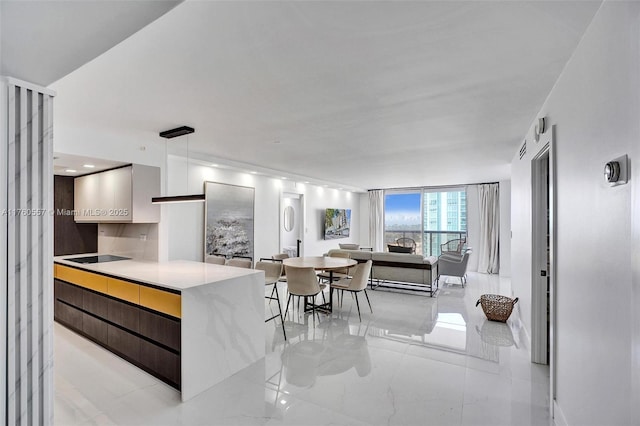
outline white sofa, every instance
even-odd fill
[[[336,252],[349,253],[351,258],[360,262],[365,262],[372,259],[373,264],[371,276],[372,280],[376,280],[378,285],[384,285],[387,283],[392,283],[396,286],[401,286],[416,290],[425,290],[430,292],[431,297],[437,289],[437,281],[435,280],[437,276],[438,259],[435,257],[424,257],[421,255],[398,253],[378,252],[355,250],[332,249],[326,255]]]

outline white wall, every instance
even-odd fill
[[[306,227],[303,240],[304,252],[305,255],[320,255],[334,248],[339,248],[338,243],[359,243],[360,239],[360,224],[358,223],[361,216],[360,211],[359,194],[309,185],[304,188],[306,217],[305,227]],[[349,238],[336,239],[332,240],[324,240],[323,228],[324,228],[324,216],[326,208],[338,208],[351,209],[351,226]]]
[[[308,256],[321,255],[330,249],[338,247],[338,242],[357,242],[359,238],[359,195],[349,192],[286,181],[269,177],[238,172],[232,170],[191,164],[188,171],[189,178],[188,189],[186,179],[187,173],[185,157],[169,156],[168,167],[169,182],[167,195],[203,192],[203,181],[209,181],[255,187],[255,229],[254,258],[269,257],[280,251],[281,201],[282,192],[304,193],[305,214],[305,231],[303,235],[303,253]],[[169,259],[180,259],[202,261],[204,240],[204,204],[200,203],[164,204],[162,220],[168,228]],[[324,208],[352,208],[352,226],[350,238],[325,241],[323,238]]]
[[[557,407],[569,425],[638,424],[638,386],[632,385],[632,378],[638,378],[639,354],[639,272],[638,187],[636,183],[640,175],[633,163],[638,158],[640,139],[639,72],[640,3],[606,2],[600,9],[538,115],[547,116],[551,124],[556,124],[555,143],[557,182],[556,324]],[[541,147],[531,142],[531,129],[527,135],[528,145],[526,157],[521,161],[516,154],[512,163],[512,285],[517,296],[525,325],[530,331],[531,265],[531,160]],[[626,185],[611,188],[603,181],[603,167],[606,162],[625,153],[630,155],[634,179]],[[631,210],[632,195],[636,202]]]

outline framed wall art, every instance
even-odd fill
[[[238,256],[254,258],[254,206],[255,188],[241,186],[205,181],[205,256],[217,254],[229,257]]]

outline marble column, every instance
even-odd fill
[[[9,425],[53,424],[53,345],[52,284],[53,252],[53,174],[52,132],[53,92],[12,78],[6,78],[0,82],[2,93],[2,108],[0,112],[2,123],[0,159],[0,187],[2,191],[1,211],[2,267],[1,275],[6,293],[2,292],[0,303],[3,309],[1,329],[3,334],[1,356],[2,374],[7,387],[0,390],[4,401],[0,415]]]

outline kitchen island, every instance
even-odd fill
[[[55,320],[157,377],[179,390],[184,402],[265,356],[264,314],[264,273],[260,271],[189,261],[156,262],[125,260],[88,264],[73,262],[87,254],[54,257]]]

